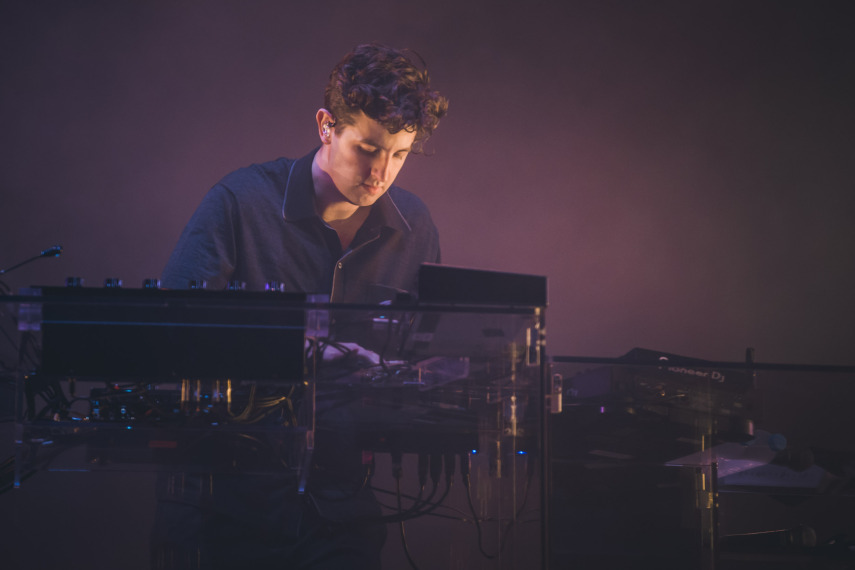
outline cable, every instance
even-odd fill
[[[490,555],[484,550],[483,541],[483,533],[481,525],[473,503],[472,498],[470,479],[470,475],[468,473],[463,476],[463,482],[466,493],[467,501],[471,511],[476,529],[478,539],[477,542],[480,553],[487,559],[495,559],[498,555]]]
[[[403,519],[398,522],[399,525],[401,541],[404,553],[410,565],[413,570],[418,570],[418,567],[412,557],[408,547]],[[396,488],[398,511],[399,515],[403,515],[401,496],[401,481],[400,472],[398,472],[398,476],[396,476]]]
[[[434,503],[430,502],[438,487],[438,473],[436,478],[433,482],[434,487],[429,497],[422,501],[418,501],[408,509],[392,515],[386,515],[358,517],[343,524],[384,523],[396,523],[427,515],[440,507],[448,496],[453,485],[453,464],[449,466],[446,463],[445,474],[445,489],[441,497]],[[442,456],[438,454],[431,456],[431,470],[432,474],[442,472],[434,469],[434,459],[442,463]]]
[[[472,498],[470,476],[468,464],[461,455],[461,473],[466,493],[467,501],[474,520],[478,537],[478,547],[481,554],[488,559],[494,559],[498,557],[504,549],[507,543],[507,538],[516,521],[520,519],[525,509],[528,498],[532,480],[534,475],[534,468],[527,469],[527,476],[525,482],[525,488],[522,501],[519,507],[505,528],[501,530],[499,540],[499,548],[497,553],[492,555],[486,552],[483,545],[483,534],[481,522],[486,522],[480,520],[477,515]]]

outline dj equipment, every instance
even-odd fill
[[[43,287],[36,289],[43,349],[40,371],[44,374],[125,378],[181,378],[260,379],[300,382],[304,372],[303,354],[306,323],[302,307],[307,295],[263,292],[194,290],[186,291],[168,291],[150,287],[134,290],[120,288],[118,280],[108,280],[104,289],[77,287]],[[274,304],[271,295],[277,295]]]
[[[92,289],[71,278],[69,287],[35,287],[14,298],[21,332],[16,415],[17,455],[10,483],[18,484],[34,471],[154,470],[175,473],[212,473],[236,477],[274,474],[295,485],[324,517],[324,503],[346,502],[370,485],[376,488],[384,513],[370,520],[334,521],[338,524],[407,524],[408,546],[432,562],[419,567],[495,568],[595,567],[728,568],[720,560],[770,556],[778,568],[789,568],[778,555],[819,556],[851,563],[850,539],[831,537],[817,521],[761,521],[756,509],[731,510],[732,504],[758,494],[795,506],[826,492],[830,501],[853,507],[852,452],[823,445],[821,422],[799,423],[804,410],[832,406],[826,422],[837,433],[855,433],[846,422],[853,383],[817,376],[764,378],[761,364],[729,365],[640,348],[614,359],[545,358],[546,279],[541,277],[426,265],[422,269],[417,301],[402,298],[390,306],[335,306],[309,296],[288,294],[273,282],[265,292],[247,292],[236,282],[223,291],[208,291],[200,281],[186,291],[161,290],[155,278],[132,290],[113,278]],[[359,477],[330,491],[329,481],[355,469]],[[564,402],[562,414],[548,415],[549,403]],[[327,487],[313,495],[312,483]],[[400,556],[390,567],[406,567]]]
[[[420,266],[418,286],[418,297],[421,302],[446,304],[545,307],[547,303],[547,277],[457,267],[426,263]]]
[[[160,289],[152,278],[141,288],[125,288],[119,279],[108,279],[103,287],[83,287],[77,278],[66,287],[34,287],[17,296],[19,323],[33,366],[22,370],[18,378],[20,443],[17,448],[15,485],[36,470],[127,470],[257,476],[274,474],[317,503],[321,517],[330,510],[322,505],[334,496],[345,504],[360,488],[349,483],[354,471],[381,489],[410,484],[410,490],[398,498],[406,507],[361,522],[381,524],[408,521],[411,547],[418,545],[419,537],[434,537],[431,513],[450,515],[464,525],[446,539],[447,549],[429,549],[428,559],[472,551],[472,568],[545,567],[545,475],[543,403],[546,378],[542,306],[532,304],[545,299],[545,279],[537,279],[544,287],[536,296],[514,292],[483,305],[468,297],[426,295],[424,301],[381,306],[329,305],[309,296],[284,293],[275,283],[263,292],[247,292],[237,284],[219,292],[201,287],[180,291]],[[432,567],[449,567],[450,557]],[[454,480],[464,482],[455,492]]]

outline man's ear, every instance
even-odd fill
[[[316,114],[316,119],[318,130],[318,134],[322,144],[329,144],[333,133],[333,125],[335,124],[335,120],[331,113],[327,110],[321,107]]]

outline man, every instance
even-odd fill
[[[378,302],[415,289],[418,267],[423,262],[439,262],[440,253],[438,235],[427,208],[419,198],[392,184],[410,153],[417,152],[447,111],[447,100],[430,87],[427,71],[417,68],[404,53],[378,44],[359,45],[334,68],[325,91],[325,105],[315,115],[321,147],[299,160],[282,159],[245,168],[228,175],[209,192],[186,227],[161,277],[164,287],[185,289],[192,280],[206,280],[208,288],[221,289],[230,281],[244,282],[247,289],[258,290],[273,282],[290,292],[329,293],[333,302]]]
[[[334,68],[325,91],[325,104],[315,115],[321,147],[298,160],[285,159],[254,165],[229,174],[207,194],[182,234],[161,278],[164,287],[185,289],[192,280],[204,280],[211,289],[220,289],[233,280],[245,284],[247,289],[259,290],[274,282],[289,292],[328,293],[333,302],[371,303],[393,298],[398,292],[414,293],[420,263],[440,261],[438,233],[422,200],[392,184],[410,153],[417,152],[447,111],[447,100],[430,87],[428,73],[416,67],[404,53],[379,44],[359,45]],[[152,536],[152,568],[251,568],[378,569],[385,530],[382,524],[369,524],[380,512],[369,489],[351,484],[351,475],[362,475],[361,461],[347,435],[319,437],[309,492],[298,496],[294,482],[283,476],[178,473],[158,478],[158,510]],[[345,501],[330,496],[349,488]]]

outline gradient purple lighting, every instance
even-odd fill
[[[410,156],[395,183],[424,199],[439,230],[444,264],[548,277],[547,355],[619,357],[635,347],[708,360],[742,361],[748,346],[756,349],[756,362],[855,365],[855,81],[855,41],[849,3],[720,0],[716,2],[586,0],[515,3],[482,0],[415,2],[381,0],[118,2],[77,1],[0,3],[0,125],[3,135],[0,180],[0,269],[62,243],[62,256],[30,263],[0,277],[12,292],[33,285],[62,285],[72,275],[94,288],[115,277],[131,289],[158,278],[182,229],[209,188],[235,169],[281,157],[302,157],[318,144],[316,116],[332,66],[356,44],[373,41],[415,49],[427,62],[433,86],[450,99],[449,113],[419,156]],[[96,539],[102,567],[149,569],[148,534],[157,504],[153,473],[44,473],[4,496],[1,558],[7,567],[65,568],[86,560]],[[786,401],[808,384],[807,396],[770,431],[811,435],[812,423],[800,415],[801,408],[832,418],[850,417],[852,397],[829,398],[807,374],[770,397]],[[472,466],[489,469],[496,447],[477,439],[455,452],[463,460],[469,447]],[[575,476],[607,473],[567,462],[569,486],[587,504],[596,502]],[[607,424],[615,410],[596,404],[584,410]],[[536,465],[535,447],[526,442],[521,461],[505,464]],[[604,446],[599,458],[618,464],[632,462]],[[71,516],[94,512],[79,529],[69,532]],[[577,431],[551,440],[578,444]],[[655,502],[664,486],[651,493],[633,493]],[[580,529],[596,517],[582,511]],[[851,439],[854,431],[842,428],[838,437]],[[0,450],[11,456],[12,436]]]
[[[550,294],[548,347],[551,354],[619,355],[637,346],[714,360],[739,360],[747,347],[756,347],[758,361],[851,364],[855,307],[855,196],[851,191],[855,91],[844,79],[855,62],[855,43],[843,18],[808,5],[791,10],[773,2],[688,5],[682,1],[653,5],[595,3],[541,4],[534,10],[483,2],[393,6],[379,0],[357,5],[324,1],[303,7],[271,2],[245,7],[222,2],[173,5],[56,5],[48,16],[22,2],[3,6],[4,80],[1,88],[4,140],[1,268],[57,242],[66,246],[61,259],[29,266],[10,277],[10,286],[61,283],[69,275],[82,275],[92,285],[114,275],[133,285],[159,275],[176,238],[206,190],[234,168],[283,156],[301,156],[314,146],[313,120],[330,67],[355,44],[369,39],[414,48],[427,62],[435,84],[451,100],[450,110],[423,155],[410,158],[397,181],[427,201],[441,234],[444,262],[455,265],[548,276]],[[326,12],[324,41],[319,43],[313,21]]]

